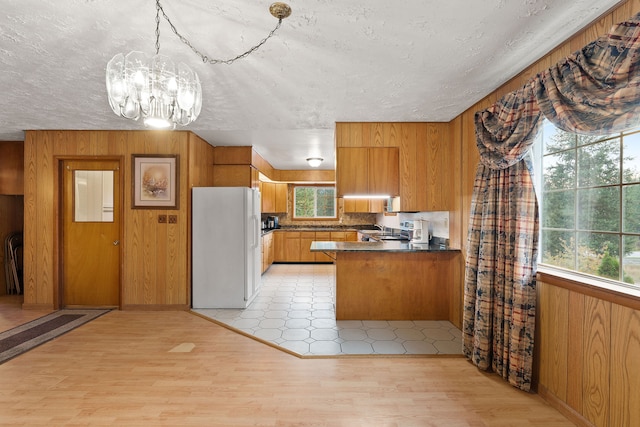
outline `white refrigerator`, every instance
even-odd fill
[[[261,281],[260,194],[258,190],[242,187],[193,187],[192,193],[192,308],[246,308],[257,295]]]

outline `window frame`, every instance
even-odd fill
[[[582,144],[577,137],[573,146],[552,152],[546,152],[546,145],[544,131],[547,125],[553,125],[547,121],[543,127],[533,148],[534,166],[535,171],[534,180],[540,208],[540,228],[538,260],[540,277],[547,282],[553,277],[565,282],[570,281],[599,287],[609,292],[614,292],[637,297],[640,295],[640,282],[636,278],[633,284],[624,282],[625,274],[625,262],[624,239],[629,236],[640,239],[640,230],[630,231],[625,231],[625,211],[624,188],[634,185],[640,185],[640,168],[635,168],[634,181],[627,181],[625,174],[625,156],[625,137],[635,137],[636,140],[640,134],[640,128],[635,128],[622,132],[608,133],[597,140]],[[573,218],[573,228],[563,228],[545,227],[545,206],[544,195],[554,192],[546,188],[544,180],[545,166],[544,159],[567,151],[573,151],[575,161],[573,165],[573,185],[569,188],[558,189],[554,191],[570,191],[574,193]],[[619,267],[618,279],[613,279],[592,274],[578,270],[580,261],[578,257],[579,250],[578,237],[581,233],[593,233],[617,236],[618,250],[617,259]],[[580,191],[587,191],[600,188],[616,188],[619,204],[617,213],[619,225],[617,231],[609,231],[593,229],[581,229],[578,220],[579,202],[577,196]],[[585,186],[580,185],[578,176],[580,171],[579,158],[580,150],[586,147],[617,139],[619,146],[619,162],[616,182],[604,184],[600,183],[591,183]],[[545,245],[543,238],[543,231],[565,231],[573,234],[575,242],[573,249],[573,269],[566,268],[542,262]],[[639,164],[640,158],[636,157],[632,165]]]
[[[337,220],[338,216],[338,204],[336,187],[335,185],[317,184],[295,184],[293,187],[293,202],[292,219],[298,221],[320,221]],[[297,207],[297,188],[314,188],[314,213],[316,216],[312,217],[300,217],[296,215]],[[317,194],[318,189],[326,189],[328,188],[333,190],[333,216],[317,216]]]

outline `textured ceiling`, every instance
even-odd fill
[[[445,1],[411,0],[396,2],[377,0],[338,1],[332,0],[289,1],[293,11],[273,38],[255,53],[231,65],[207,65],[177,39],[163,19],[161,26],[160,51],[177,62],[183,61],[199,74],[203,87],[203,109],[197,121],[185,129],[193,131],[213,145],[251,145],[277,169],[304,169],[306,156],[324,156],[323,170],[334,167],[334,122],[339,121],[449,121],[620,1],[616,0],[451,0]],[[151,0],[5,0],[0,13],[0,140],[23,140],[25,129],[143,129],[142,124],[115,117],[107,102],[104,78],[106,64],[115,54],[138,50],[155,53],[155,2]],[[243,52],[266,36],[278,21],[268,13],[269,2],[250,0],[161,0],[165,11],[175,25],[197,48],[210,57],[226,59]]]

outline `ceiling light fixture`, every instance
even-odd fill
[[[311,167],[319,167],[322,162],[324,159],[320,157],[310,157],[312,158],[307,158],[306,160]]]
[[[108,62],[106,70],[106,83],[109,103],[115,114],[128,119],[135,120],[142,118],[145,126],[154,128],[175,129],[176,125],[185,126],[196,120],[201,111],[202,103],[202,89],[198,75],[182,62],[177,67],[167,56],[159,54],[160,46],[160,15],[166,20],[174,34],[206,63],[213,64],[230,64],[251,54],[265,43],[276,31],[281,26],[282,20],[291,14],[291,8],[285,3],[273,3],[270,7],[270,13],[278,19],[278,24],[268,35],[257,44],[245,52],[230,59],[212,59],[203,54],[179,33],[162,8],[160,0],[156,0],[156,37],[156,55],[150,58],[143,52],[133,51],[126,55],[119,53]]]

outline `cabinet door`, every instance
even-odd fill
[[[285,183],[275,183],[275,199],[274,206],[275,212],[282,213],[286,213],[288,206],[288,185]]]
[[[357,241],[357,232],[355,231],[350,231],[345,233],[345,241]]]
[[[333,262],[333,259],[324,253],[322,252],[316,252],[315,255],[315,261],[318,262]],[[330,232],[316,232],[316,241],[331,241]]]
[[[299,262],[301,253],[300,250],[300,232],[284,232],[284,262]]]
[[[274,261],[274,249],[275,245],[274,244],[274,239],[275,241],[273,234],[269,234],[268,247],[268,266],[272,265]]]
[[[368,148],[355,147],[357,148],[347,147],[349,148],[336,148],[336,169],[337,195],[342,196],[346,194],[367,194],[368,190]]]
[[[343,201],[344,213],[364,213],[369,212],[369,199],[360,199],[344,198]]]
[[[316,254],[310,250],[311,243],[315,240],[316,232],[301,232],[300,243],[300,262],[315,262]]]
[[[285,255],[285,243],[284,239],[286,232],[282,231],[273,231],[274,258],[274,262],[286,262]]]
[[[399,149],[396,147],[377,147],[375,148],[370,148],[368,154],[368,194],[375,194],[379,195],[384,194],[392,196],[399,196]]]
[[[261,211],[264,213],[271,213],[275,212],[275,184],[268,182],[262,182],[261,205],[262,207]]]

